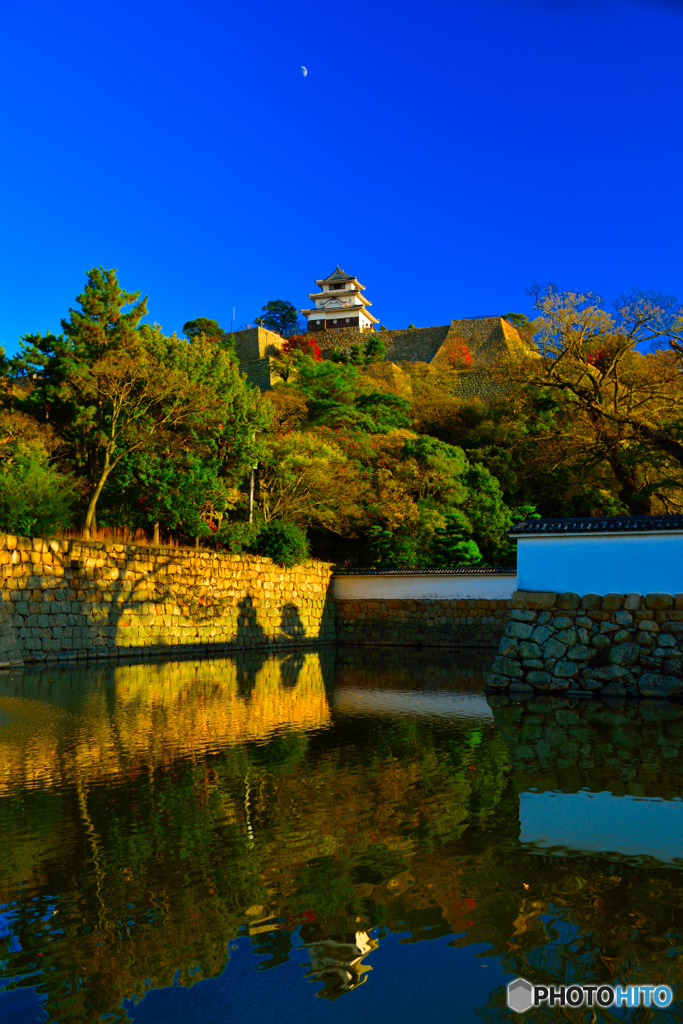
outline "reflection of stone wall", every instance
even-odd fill
[[[666,697],[683,689],[683,594],[609,594],[604,596],[517,591],[513,597],[510,617],[488,680],[489,687],[516,692],[557,691],[601,692],[610,696],[637,695],[648,697]]]
[[[253,741],[264,742],[283,730],[323,729],[331,723],[324,678],[325,660],[333,659],[334,652],[296,651],[272,655],[267,651],[244,653],[235,657],[103,666],[94,688],[92,667],[34,668],[0,681],[0,795],[19,785],[49,787],[122,778],[141,768],[172,763],[180,757],[214,754],[235,744]]]
[[[97,542],[58,541],[0,536],[0,589],[12,621],[18,647],[25,660],[112,655],[129,648],[167,648],[188,647],[197,650],[334,642],[334,610],[330,590],[331,565],[313,561],[285,570],[267,558],[203,550],[139,547]]]
[[[432,646],[455,646],[490,647],[499,642],[511,602],[503,600],[472,599],[428,600],[388,599],[384,600],[336,600],[337,641],[341,643],[356,644]]]
[[[683,709],[669,702],[646,699],[639,702],[612,699],[608,702],[571,699],[562,694],[536,694],[515,704],[509,696],[497,694],[489,697],[497,727],[508,749],[517,792],[527,791],[575,793],[583,790],[670,800],[683,797]]]

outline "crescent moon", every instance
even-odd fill
[[[301,66],[302,72],[303,72],[303,76],[306,77],[308,73],[307,68],[303,66]]]

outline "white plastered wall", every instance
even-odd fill
[[[518,537],[518,589],[526,591],[544,591],[605,594],[610,593],[683,593],[683,532],[682,533],[616,534],[590,536],[558,535]]]
[[[391,576],[359,575],[334,577],[334,594],[336,600],[376,600],[427,599],[446,600],[469,599],[510,600],[518,584],[515,574],[494,574],[478,575],[474,574],[432,575],[415,573],[410,575]]]

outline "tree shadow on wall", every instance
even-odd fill
[[[282,633],[296,641],[302,639],[306,636],[304,625],[299,614],[298,608],[294,603],[289,603],[282,606],[280,627]]]
[[[253,644],[266,643],[266,635],[258,620],[257,612],[251,596],[247,595],[238,602],[238,608],[237,625],[235,639],[237,644]]]

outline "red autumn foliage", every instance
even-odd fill
[[[468,347],[462,338],[454,337],[442,351],[443,359],[454,369],[460,369],[469,367],[472,362],[472,357]]]
[[[299,351],[310,356],[316,361],[321,361],[321,351],[314,339],[304,335],[292,335],[285,343],[282,348],[283,354],[291,354],[296,351]]]
[[[604,372],[609,364],[611,356],[608,347],[604,346],[594,352],[587,355],[586,359],[589,364]]]

